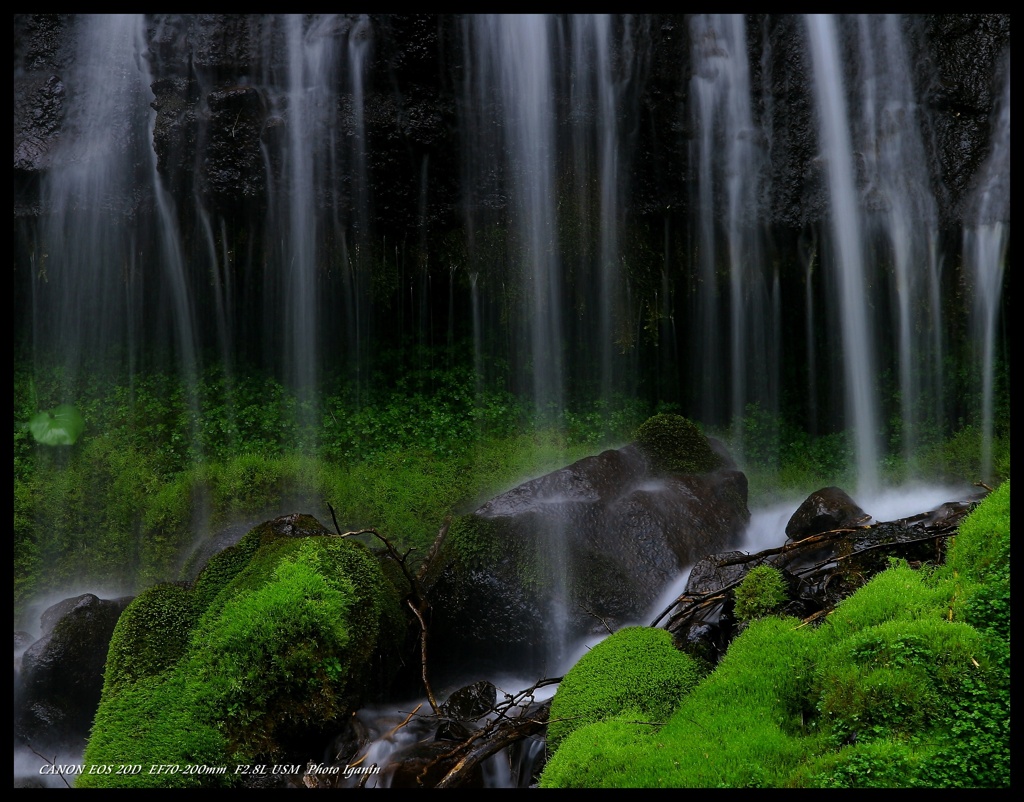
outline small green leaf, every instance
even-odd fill
[[[74,406],[67,404],[60,404],[51,411],[43,411],[36,414],[30,421],[28,425],[30,431],[35,440],[46,445],[73,445],[84,430],[85,422],[81,415]]]

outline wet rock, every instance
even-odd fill
[[[472,513],[456,519],[426,582],[435,613],[430,633],[444,659],[456,660],[463,649],[515,665],[543,654],[545,641],[616,628],[645,615],[661,590],[683,567],[736,542],[748,521],[746,476],[726,466],[704,474],[655,474],[643,453],[634,444],[593,456],[523,484],[490,500]]]
[[[786,526],[786,534],[790,541],[798,541],[817,534],[837,529],[859,526],[871,519],[853,500],[846,492],[837,487],[832,486],[820,489],[809,496],[793,514]]]
[[[497,700],[497,689],[491,681],[482,680],[460,688],[452,693],[442,706],[443,713],[450,718],[462,721],[475,721],[493,710]]]
[[[47,609],[41,617],[43,636],[24,651],[21,664],[21,686],[15,713],[15,729],[18,736],[40,750],[81,750],[89,733],[103,686],[104,670],[110,639],[118,619],[131,600],[127,597],[111,600],[100,599],[91,593],[62,601]]]

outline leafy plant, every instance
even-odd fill
[[[85,422],[80,412],[75,406],[68,404],[60,404],[52,410],[40,411],[27,424],[29,430],[36,441],[45,445],[73,445],[78,439],[85,427]]]

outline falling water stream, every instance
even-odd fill
[[[1003,279],[1009,240],[1010,112],[1010,65],[1007,53],[1002,91],[995,120],[992,147],[975,194],[975,220],[964,232],[965,261],[969,268],[974,285],[974,313],[975,347],[981,368],[983,453],[982,462],[984,478],[991,479],[993,466],[992,447],[995,350],[997,341],[996,329],[999,319],[998,303],[1002,293]]]
[[[809,47],[815,67],[813,80],[820,130],[821,157],[825,163],[830,200],[831,238],[829,258],[835,277],[835,291],[840,310],[845,387],[844,394],[855,437],[858,490],[869,495],[879,488],[879,434],[873,328],[869,316],[860,204],[856,190],[852,159],[853,153],[839,45],[832,15],[807,15]]]

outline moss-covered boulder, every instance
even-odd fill
[[[548,753],[554,753],[564,739],[583,726],[614,717],[629,710],[646,725],[654,727],[666,721],[685,695],[691,691],[701,677],[699,667],[693,659],[674,648],[671,637],[667,631],[648,627],[628,627],[617,632],[602,641],[580,659],[564,677],[552,701],[547,732]]]
[[[651,417],[638,427],[634,436],[636,444],[650,460],[655,471],[665,473],[700,474],[709,472],[723,466],[725,458],[713,448],[709,440],[692,421],[681,415],[670,413],[661,413]]]
[[[947,564],[919,570],[897,559],[816,624],[774,614],[755,619],[731,644],[720,664],[689,693],[655,734],[629,711],[582,727],[565,737],[543,770],[540,787],[598,788],[805,787],[1009,788],[1010,779],[1010,678],[1009,621],[1009,483],[992,493],[963,523],[949,548]]]
[[[376,557],[361,543],[332,536],[310,516],[290,516],[256,527],[235,546],[212,558],[191,588],[168,584],[149,589],[124,611],[112,638],[103,694],[84,758],[85,772],[77,779],[77,786],[142,787],[232,786],[246,781],[243,775],[208,773],[189,774],[183,767],[300,762],[321,755],[323,739],[394,677],[407,626],[398,591],[385,576]],[[88,772],[90,765],[144,765],[145,771],[127,777]],[[182,771],[148,774],[150,765],[173,765]]]

